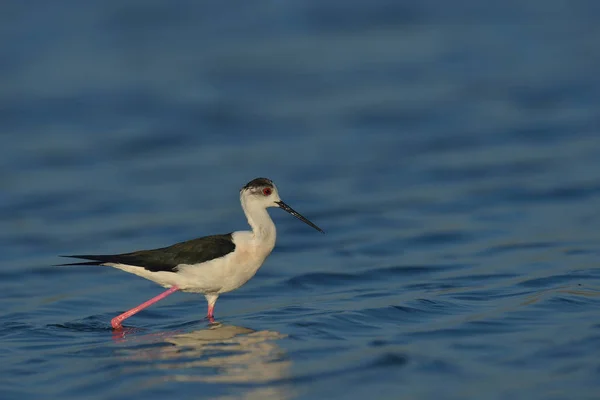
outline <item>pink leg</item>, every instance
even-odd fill
[[[208,308],[208,312],[206,317],[209,321],[210,323],[214,323],[214,306],[209,306]]]
[[[205,295],[205,297],[208,303],[207,318],[212,324],[214,321],[214,307],[218,297],[218,295],[211,294],[209,295]]]
[[[173,293],[180,289],[176,286],[172,286],[171,288],[157,296],[119,315],[111,320],[111,324],[114,329],[121,329],[122,327],[121,323],[126,319],[134,315],[140,311],[163,299]]]

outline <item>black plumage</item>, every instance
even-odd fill
[[[222,235],[213,235],[178,243],[167,247],[150,250],[142,250],[133,252],[113,255],[70,255],[62,257],[67,257],[85,259],[90,261],[60,265],[100,265],[106,263],[116,263],[142,267],[153,272],[163,271],[176,272],[177,266],[183,264],[197,264],[209,261],[213,259],[222,257],[234,251],[236,246],[233,242],[231,233]]]

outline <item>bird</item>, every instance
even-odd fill
[[[210,235],[174,244],[170,246],[147,250],[140,250],[127,253],[98,255],[63,255],[59,257],[82,259],[87,261],[57,265],[64,266],[99,265],[113,267],[152,281],[168,289],[157,296],[113,318],[111,322],[112,329],[122,329],[122,323],[128,318],[177,291],[203,294],[207,302],[207,319],[214,323],[214,310],[215,304],[220,295],[238,289],[254,277],[274,248],[276,240],[276,227],[267,210],[272,207],[280,208],[320,232],[324,231],[281,200],[277,187],[270,178],[254,178],[240,189],[240,202],[251,231],[236,231],[225,234]]]

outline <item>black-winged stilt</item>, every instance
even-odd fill
[[[111,255],[70,255],[65,257],[85,259],[90,261],[60,265],[101,265],[114,267],[137,275],[155,282],[169,290],[112,319],[110,324],[116,329],[121,328],[124,320],[173,293],[179,291],[204,294],[208,304],[207,318],[214,322],[214,306],[220,294],[232,291],[242,286],[254,276],[274,247],[276,238],[276,228],[267,211],[268,207],[279,207],[324,234],[320,228],[294,210],[281,200],[276,187],[271,180],[264,178],[256,178],[245,185],[240,191],[240,199],[242,207],[252,230],[203,237],[175,244],[168,247]]]

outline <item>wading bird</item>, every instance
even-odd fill
[[[264,178],[256,178],[245,185],[240,191],[240,201],[252,231],[238,231],[227,234],[212,235],[178,243],[168,247],[110,255],[70,255],[65,257],[84,259],[89,261],[62,265],[101,265],[113,267],[143,277],[169,289],[161,294],[112,319],[110,324],[116,329],[121,328],[124,320],[177,291],[200,293],[204,295],[208,303],[207,319],[214,322],[214,307],[219,295],[232,291],[242,286],[254,276],[274,247],[276,239],[276,228],[267,211],[268,207],[279,207],[324,234],[320,228],[301,215],[281,200],[277,188],[271,180]]]

